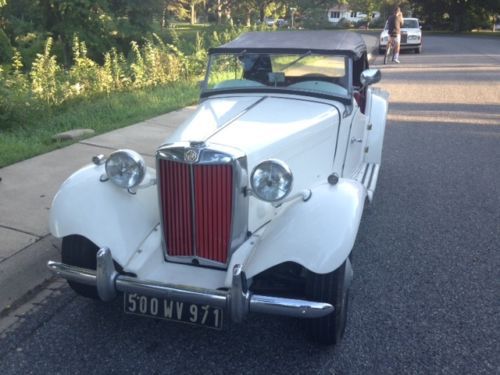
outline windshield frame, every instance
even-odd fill
[[[348,55],[336,53],[327,53],[309,50],[293,51],[278,51],[274,50],[262,51],[258,53],[273,55],[297,55],[298,59],[294,60],[292,65],[305,57],[310,56],[319,55],[341,57],[344,59],[344,75],[342,78],[342,87],[346,90],[346,94],[334,93],[329,93],[325,91],[319,91],[291,88],[284,86],[226,87],[214,89],[209,87],[209,81],[215,59],[221,55],[240,56],[246,53],[251,54],[256,52],[243,50],[238,52],[237,51],[213,52],[209,54],[209,57],[205,77],[200,86],[201,90],[200,97],[202,99],[217,95],[261,93],[268,94],[286,94],[315,97],[324,99],[335,100],[348,104],[352,102],[353,84],[353,80],[352,76],[353,66],[352,58]]]

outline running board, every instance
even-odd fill
[[[357,181],[361,183],[366,189],[368,198],[370,203],[372,202],[374,193],[376,188],[380,166],[380,164],[370,163],[362,166],[360,170],[354,177]]]

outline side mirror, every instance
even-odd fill
[[[364,86],[368,86],[376,83],[380,81],[381,79],[381,73],[379,69],[367,69],[362,72],[360,77],[361,83]]]

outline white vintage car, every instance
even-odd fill
[[[417,18],[403,18],[403,26],[401,29],[401,42],[400,46],[401,50],[412,50],[416,53],[421,53],[423,44],[422,32],[421,27]],[[381,33],[379,39],[379,53],[384,54],[387,46],[389,37],[388,32],[388,26],[386,21],[384,29]]]
[[[93,163],[76,172],[62,185],[53,202],[50,219],[51,233],[62,240],[62,261],[47,264],[52,271],[68,280],[71,287],[80,295],[109,301],[120,295],[124,300],[124,312],[222,329],[225,322],[240,322],[253,313],[273,314],[305,319],[312,339],[325,344],[335,344],[342,338],[346,323],[349,288],[353,274],[350,258],[365,204],[373,198],[379,172],[387,111],[387,94],[369,85],[380,81],[380,71],[368,68],[366,45],[357,33],[326,31],[294,31],[290,32],[251,32],[209,52],[209,61],[199,106],[194,114],[157,148],[156,165],[147,167],[140,154],[128,149],[118,150],[107,157],[96,156]]]

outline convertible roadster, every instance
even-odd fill
[[[222,46],[211,49],[199,106],[195,113],[157,148],[156,165],[148,166],[137,152],[127,149],[117,150],[106,157],[99,155],[64,182],[54,199],[50,214],[50,227],[53,235],[62,239],[62,262],[49,261],[48,268],[68,281],[71,287],[81,295],[106,301],[119,297],[124,300],[124,312],[220,329],[226,324],[241,322],[257,313],[303,318],[311,339],[326,344],[339,343],[346,325],[348,294],[353,274],[350,258],[364,208],[373,198],[379,172],[387,111],[387,94],[371,86],[381,79],[380,71],[368,68],[367,50],[363,39],[357,33],[330,31],[288,31],[284,32],[250,32]]]

